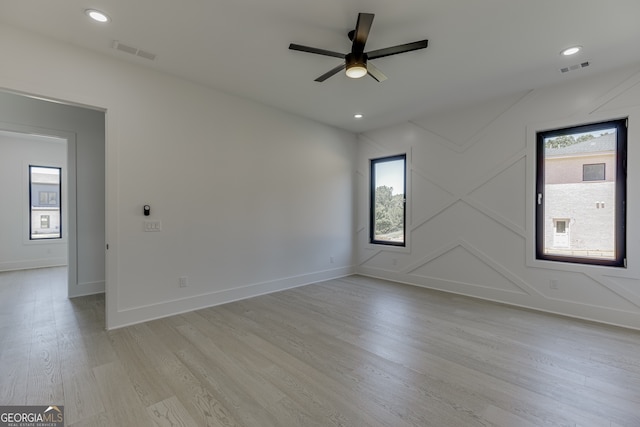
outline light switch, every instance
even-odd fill
[[[147,232],[158,232],[162,230],[161,221],[157,220],[153,220],[155,221],[144,221],[144,231]]]

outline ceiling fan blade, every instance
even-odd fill
[[[322,49],[311,47],[291,43],[289,47],[290,50],[294,50],[304,52],[322,55],[340,58],[343,59],[345,58],[345,54],[337,52]]]
[[[364,13],[359,13],[355,31],[353,39],[352,50],[354,52],[363,52],[374,18],[374,14]]]
[[[367,58],[371,60],[372,59],[380,58],[407,52],[426,48],[428,45],[428,40],[424,40],[411,43],[404,44],[372,51],[367,53]]]
[[[370,62],[368,62],[366,66],[368,74],[377,81],[381,82],[387,79],[387,77],[376,67]]]
[[[322,82],[346,68],[346,64],[344,63],[343,63],[315,79],[316,82]]]

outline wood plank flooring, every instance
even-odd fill
[[[67,426],[440,426],[640,426],[640,332],[563,318],[359,276],[334,280],[106,332],[104,328],[104,295],[65,299],[65,268],[49,269],[0,273],[0,405],[64,404]]]

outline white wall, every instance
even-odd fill
[[[417,119],[360,135],[358,152],[358,272],[426,287],[640,329],[640,230],[636,220],[640,215],[640,91],[640,65],[601,75],[589,74],[561,85],[531,91],[469,107]],[[534,153],[535,131],[629,116],[628,181],[628,269],[593,267],[534,261]],[[368,159],[403,152],[409,153],[408,216],[409,248],[404,251],[368,246]],[[551,280],[557,280],[558,290],[550,289]]]
[[[29,182],[28,171],[29,165],[54,166],[63,168],[63,180],[66,175],[66,140],[40,137],[11,132],[0,131],[0,196],[2,200],[2,208],[0,212],[0,271],[67,265],[67,229],[63,226],[63,239],[57,239],[33,241],[29,239]],[[66,206],[63,206],[63,214],[66,219]],[[65,194],[62,202],[66,202]]]
[[[113,328],[158,317],[351,273],[353,269],[354,172],[355,142],[354,135],[178,79],[5,26],[0,26],[0,49],[3,53],[3,65],[0,69],[0,87],[106,109],[107,243],[107,327]],[[162,232],[143,233],[142,205],[151,204],[151,219],[162,221]],[[189,287],[178,288],[178,277],[189,276]]]

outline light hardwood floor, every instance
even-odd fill
[[[0,404],[64,404],[67,426],[438,426],[640,426],[640,332],[572,320],[359,276],[329,281],[111,331],[104,331],[104,296],[65,299],[65,268],[0,273]]]

